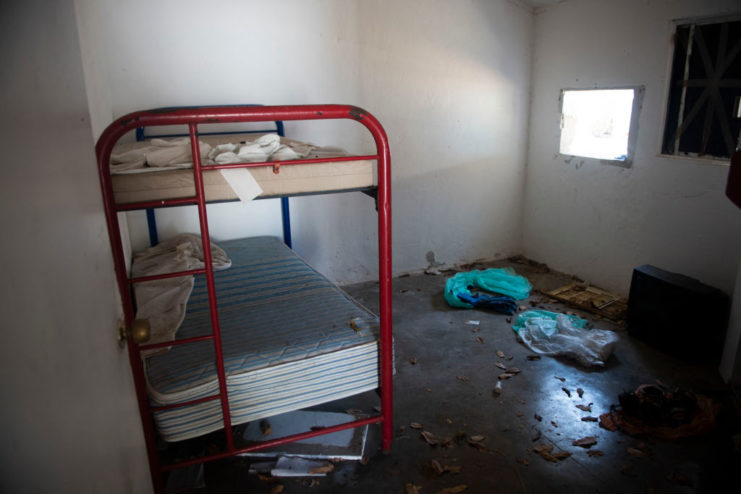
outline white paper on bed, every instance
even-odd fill
[[[188,300],[194,285],[193,275],[143,282],[134,284],[134,290],[137,306],[136,318],[148,320],[150,327],[150,338],[147,344],[159,343],[173,340],[184,318]],[[190,234],[182,234],[135,254],[132,264],[132,277],[140,277],[204,268],[204,260],[201,237]],[[213,270],[222,270],[231,267],[231,261],[220,247],[211,243]],[[167,348],[144,351],[143,356],[150,356],[167,350]]]
[[[246,203],[258,196],[263,192],[262,188],[248,169],[243,168],[237,169],[224,169],[220,170],[221,174],[242,202]]]

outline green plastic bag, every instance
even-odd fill
[[[490,292],[509,296],[517,300],[523,300],[529,296],[532,287],[527,279],[519,275],[511,267],[506,268],[495,268],[459,273],[447,280],[444,296],[448,304],[453,307],[470,309],[474,306],[459,299],[458,294],[471,295],[470,286]]]
[[[583,329],[587,323],[587,321],[575,315],[570,315],[560,314],[543,310],[528,310],[518,315],[512,327],[517,334],[529,323],[538,327],[539,331],[545,336],[550,337],[558,331],[557,326],[557,317],[561,315],[569,320],[574,327]]]

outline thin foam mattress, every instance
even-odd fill
[[[232,268],[215,273],[218,306],[232,425],[236,425],[358,394],[378,387],[378,319],[304,262],[278,239],[271,237],[256,237],[219,243],[232,260]],[[174,346],[166,353],[149,357],[144,361],[148,390],[152,407],[188,401],[217,393],[218,387],[213,342],[204,342]],[[220,400],[155,412],[153,421],[165,441],[178,441],[202,435],[223,428]],[[197,276],[178,339],[210,333],[210,319],[205,276]]]
[[[274,197],[353,190],[362,190],[376,185],[375,161],[369,160],[356,160],[337,162],[321,162],[309,164],[293,164],[289,160],[280,162],[279,173],[274,173],[273,167],[262,167],[250,168],[250,172],[262,189],[261,197]],[[115,203],[120,204],[187,197],[192,197],[195,193],[192,168],[175,167],[162,169],[146,168],[111,174]],[[206,169],[203,174],[206,201],[222,201],[237,200],[238,196],[219,171]],[[306,158],[328,158],[348,155],[342,148],[330,147],[318,147],[280,137],[281,143],[308,146],[313,150]],[[230,142],[237,142],[245,136],[233,135],[203,136],[198,139],[213,146]],[[148,143],[117,143],[112,154],[125,153]]]

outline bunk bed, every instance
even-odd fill
[[[164,491],[163,473],[203,462],[267,448],[335,431],[381,423],[383,449],[390,449],[392,434],[392,384],[390,186],[390,159],[387,136],[379,122],[364,109],[341,105],[307,105],[303,106],[240,106],[161,109],[131,113],[110,124],[97,142],[96,153],[115,270],[124,312],[126,337],[155,491]],[[207,213],[206,203],[237,199],[229,184],[222,180],[219,170],[250,169],[262,189],[260,197],[282,197],[286,232],[287,196],[354,190],[361,190],[375,197],[378,213],[380,309],[379,318],[357,303],[303,261],[286,245],[275,238],[263,237],[232,240],[219,244],[230,258],[231,268],[215,272]],[[198,130],[206,124],[246,122],[276,122],[282,131],[282,121],[348,119],[364,125],[375,141],[376,153],[352,157],[337,149],[320,149],[291,160],[211,162],[201,153],[204,147],[234,141],[234,135],[206,135]],[[118,212],[185,205],[195,205],[198,209],[203,266],[142,276],[130,274],[121,239]],[[244,446],[236,443],[232,428],[236,425],[379,388],[381,399],[380,414],[329,427]],[[143,144],[120,144],[119,140],[135,128],[187,125],[192,170],[177,166],[159,170],[112,174],[111,156],[134,150]],[[136,319],[136,304],[132,288],[165,280],[180,280],[191,276],[194,281],[183,320],[174,339],[149,342],[149,320]],[[224,429],[223,450],[166,464],[158,454],[157,440],[180,441]],[[281,143],[303,145],[282,138]]]

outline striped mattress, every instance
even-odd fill
[[[215,275],[231,420],[235,425],[361,393],[378,387],[378,319],[305,263],[278,239],[270,236],[225,241],[219,244],[232,260],[232,267]],[[144,364],[151,406],[162,406],[201,398],[219,392],[212,341],[174,346],[165,353],[147,358]],[[165,441],[178,441],[202,435],[223,428],[220,400],[155,412],[153,421]],[[196,276],[195,285],[188,303],[185,319],[178,332],[178,339],[208,334],[211,330],[207,290],[204,276]]]

